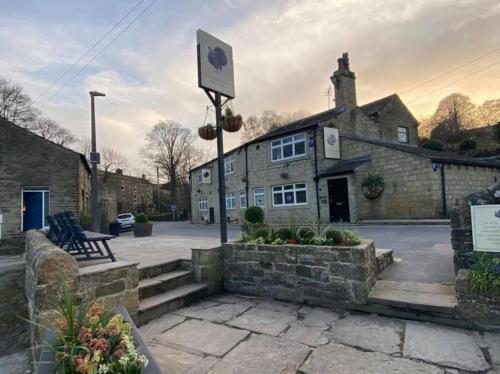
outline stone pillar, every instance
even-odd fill
[[[216,248],[202,249],[192,249],[192,270],[196,283],[204,283],[208,285],[208,290],[209,294],[217,293],[223,289],[224,271],[223,251],[221,247],[214,247]]]

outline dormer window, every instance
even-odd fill
[[[305,155],[306,151],[305,140],[305,136],[304,132],[299,134],[293,135],[278,139],[271,142],[271,157],[273,162],[278,161],[300,157]]]
[[[407,127],[398,126],[398,142],[403,143],[409,143],[409,131]]]

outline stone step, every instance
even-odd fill
[[[139,281],[139,299],[141,300],[173,289],[182,286],[192,283],[193,279],[191,271],[181,270],[175,270],[170,272],[161,274],[157,276],[150,278],[145,278]]]
[[[141,280],[147,278],[152,278],[161,275],[161,274],[171,272],[177,270],[190,270],[190,261],[187,260],[177,259],[178,260],[162,262],[157,264],[144,266],[138,266],[139,274],[139,279]],[[189,261],[189,265],[185,264]]]
[[[416,311],[427,312],[433,312],[453,316],[455,315],[455,308],[457,304],[454,286],[437,283],[425,283],[405,281],[378,280],[376,284],[371,291],[368,298],[369,303],[379,304],[388,306]]]
[[[191,283],[191,284],[182,286],[158,295],[153,296],[140,300],[139,307],[139,325],[143,325],[149,321],[163,314],[168,313],[195,302],[201,298],[207,295],[208,287],[204,284]]]
[[[385,268],[394,262],[393,254],[393,250],[391,249],[376,249],[377,272],[377,274],[381,273]]]

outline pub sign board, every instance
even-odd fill
[[[231,46],[200,29],[197,29],[197,46],[198,68],[198,83],[199,87],[215,92],[217,92],[226,97],[231,98],[235,97],[233,61],[232,48]]]
[[[500,205],[481,205],[477,206],[471,206],[471,214],[473,241],[474,251],[489,252],[500,252]]]
[[[324,127],[324,140],[325,158],[334,159],[340,159],[340,148],[339,133],[338,129],[334,128]]]

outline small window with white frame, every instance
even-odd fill
[[[126,188],[124,184],[122,184],[121,187],[121,192],[124,193],[126,192]]]
[[[296,184],[281,185],[272,187],[273,203],[273,207],[293,206],[300,205],[307,205],[307,189],[305,183],[294,183]]]
[[[247,200],[246,191],[240,191],[239,194],[240,208],[242,208],[242,209],[247,207]]]
[[[255,188],[254,191],[254,205],[262,208],[265,207],[265,197],[264,188]]]
[[[398,127],[398,142],[403,143],[409,143],[409,131],[407,127],[399,126]]]
[[[304,132],[298,134],[292,135],[271,141],[271,159],[273,162],[278,161],[290,159],[300,157],[305,155],[306,151],[306,141]]]
[[[225,197],[226,205],[226,209],[236,209],[236,195],[233,191],[232,193],[226,193],[226,199]]]
[[[229,156],[224,159],[224,174],[226,175],[231,174],[235,172],[235,163],[234,156]]]
[[[208,211],[208,198],[206,197],[200,197],[198,200],[199,207],[199,211]]]

